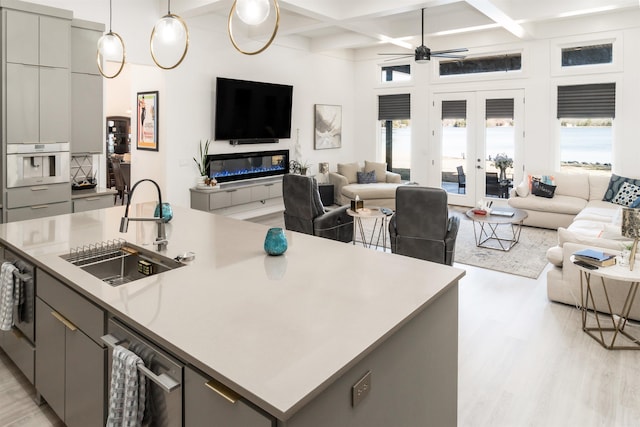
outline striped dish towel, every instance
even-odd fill
[[[121,346],[116,346],[113,351],[113,355],[107,427],[141,427],[144,414],[146,391],[146,379],[138,370],[138,365],[144,365],[144,363],[138,355]]]
[[[11,330],[13,323],[13,308],[16,303],[14,296],[14,277],[13,273],[18,269],[10,262],[4,262],[0,268],[0,330],[7,331]]]

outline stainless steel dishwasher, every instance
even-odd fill
[[[145,420],[144,425],[149,425],[161,427],[167,427],[182,426],[182,414],[183,410],[182,397],[183,370],[184,365],[132,330],[117,319],[110,319],[108,325],[108,335],[101,338],[111,349],[117,345],[124,347],[137,354],[144,362],[144,368],[138,367],[142,374],[147,378]],[[111,384],[112,350],[109,354],[108,372],[109,380],[107,384]]]

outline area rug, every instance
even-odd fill
[[[557,244],[557,231],[525,226],[521,230],[519,242],[509,251],[505,252],[500,250],[481,248],[477,247],[474,235],[473,222],[464,214],[468,208],[450,207],[451,214],[460,217],[460,229],[456,241],[455,262],[503,272],[535,279],[539,277],[547,264],[546,253],[549,248]],[[508,232],[510,228],[506,225],[501,225],[498,232]],[[507,237],[500,234],[501,237]]]

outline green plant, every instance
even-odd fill
[[[498,153],[494,159],[494,161],[493,166],[500,170],[504,171],[505,169],[513,167],[513,159],[509,157],[504,153]]]
[[[197,160],[195,156],[193,159],[197,166],[199,172],[201,176],[207,176],[207,157],[211,140],[208,139],[204,141],[204,146],[202,140],[200,141],[199,148],[199,156]]]

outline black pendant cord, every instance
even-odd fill
[[[424,45],[424,8],[422,8],[422,21],[421,25],[422,33],[422,43],[420,44]]]
[[[112,31],[112,0],[110,0],[109,9],[109,33],[113,32]]]
[[[169,16],[171,14],[170,7],[170,0],[168,0],[168,12]]]

